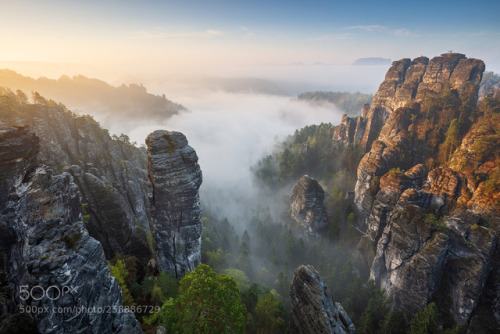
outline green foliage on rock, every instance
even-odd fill
[[[487,180],[484,182],[484,186],[483,190],[485,194],[492,195],[500,193],[500,170],[496,170],[491,174],[489,175]]]
[[[446,225],[444,222],[443,218],[438,218],[435,214],[431,213],[428,213],[424,218],[424,222],[428,228],[429,228],[434,231],[440,232],[444,232],[446,229]]]
[[[446,132],[445,136],[445,140],[439,148],[439,152],[438,154],[440,162],[443,163],[447,162],[456,148],[460,145],[460,133],[458,119],[456,118],[451,121],[451,122]]]
[[[397,168],[393,168],[386,174],[392,178],[399,178],[403,172],[398,166]]]
[[[125,281],[126,277],[128,276],[128,272],[125,267],[125,264],[123,260],[117,260],[115,265],[109,265],[111,276],[115,277],[116,280],[122,291],[122,301],[125,306],[131,306],[136,305],[127,285]]]

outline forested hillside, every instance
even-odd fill
[[[164,95],[160,96],[148,93],[145,87],[139,84],[123,84],[117,87],[111,85],[101,80],[90,78],[80,75],[71,77],[62,75],[59,79],[51,79],[43,77],[35,79],[21,75],[13,71],[5,69],[0,71],[0,82],[2,86],[13,91],[20,90],[30,96],[32,92],[37,92],[43,97],[57,101],[68,106],[74,111],[78,111],[95,116],[112,118],[116,122],[138,122],[145,118],[150,120],[162,121],[185,109],[182,105],[173,102],[168,99]]]

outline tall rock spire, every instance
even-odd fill
[[[183,276],[185,272],[193,270],[201,261],[201,234],[202,230],[201,217],[201,209],[198,190],[202,182],[202,173],[197,162],[198,158],[193,148],[189,146],[186,138],[182,133],[157,130],[149,135],[146,140],[148,151],[148,193],[150,201],[151,219],[151,227],[154,236],[156,256],[161,270],[173,273],[178,277]]]

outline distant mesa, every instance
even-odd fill
[[[354,65],[390,65],[391,63],[391,59],[378,57],[370,57],[368,58],[360,58],[356,60],[353,64]]]

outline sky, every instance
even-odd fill
[[[500,71],[500,1],[342,1],[182,0],[147,1],[131,0],[75,0],[14,1],[0,0],[0,61],[67,64],[67,68],[96,69],[141,75],[159,73],[194,73],[232,75],[250,75],[254,72],[266,72],[271,67],[294,65],[311,67],[320,64],[349,64],[361,57],[382,57],[394,60],[406,57],[412,58],[424,55],[432,57],[451,50],[484,60],[488,70]]]

